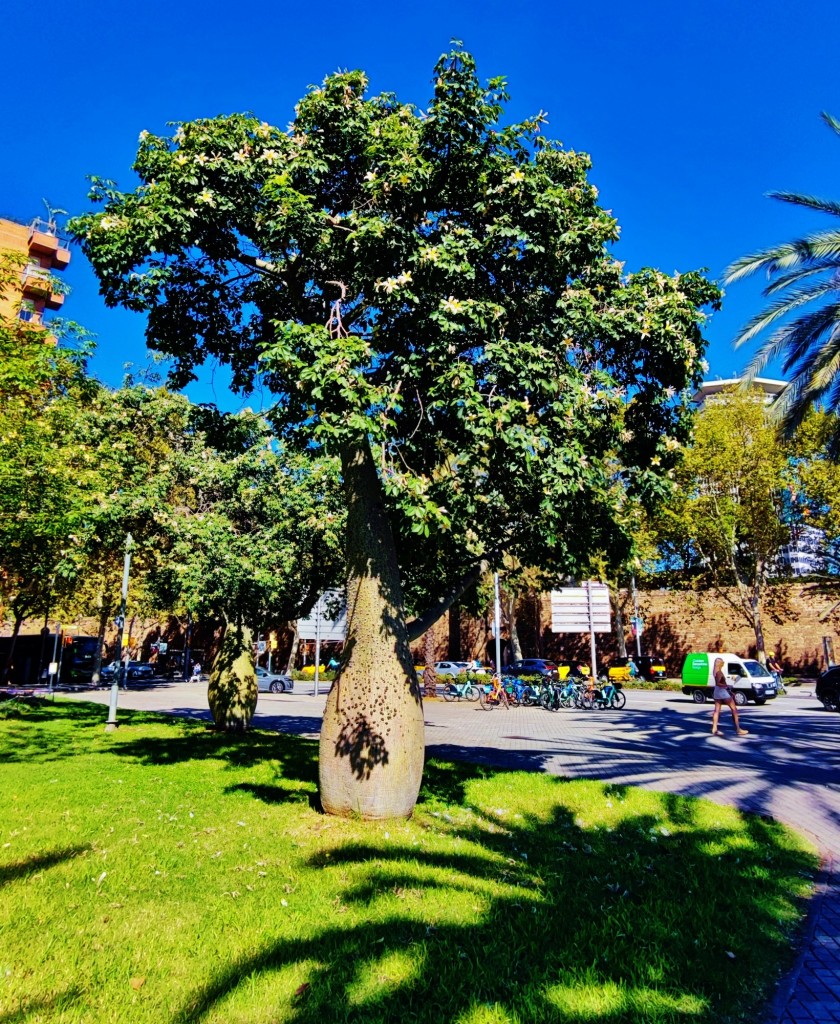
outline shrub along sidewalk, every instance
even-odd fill
[[[0,706],[0,1020],[66,1022],[388,1022],[491,1024],[537,1022],[717,1022],[754,1019],[790,955],[817,860],[801,838],[775,823],[701,801],[627,788],[462,765],[431,763],[414,819],[371,824],[327,818],[316,810],[317,744],[293,736],[255,731],[235,739],[182,720],[124,711],[118,732],[104,734],[105,707],[59,702]]]

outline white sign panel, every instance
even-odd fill
[[[552,591],[550,595],[551,607],[552,631],[558,633],[570,633],[610,632],[612,627],[611,622],[611,607],[607,585],[595,582],[586,582],[583,587],[568,588]]]
[[[298,620],[298,626],[299,638],[303,640],[344,641],[346,634],[346,603],[344,591],[326,591],[321,597],[309,616]]]

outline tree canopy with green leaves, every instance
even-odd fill
[[[46,616],[73,584],[75,573],[70,553],[84,524],[91,474],[74,469],[73,429],[80,409],[90,398],[96,387],[86,373],[86,362],[91,350],[90,342],[73,324],[54,323],[50,338],[42,330],[14,317],[0,318],[0,603],[11,611],[14,637],[26,617],[38,614]],[[0,295],[9,288],[19,288],[20,265],[16,254],[0,253]],[[12,662],[13,643],[6,664]]]
[[[626,470],[626,485],[649,497],[660,491],[688,430],[683,390],[700,380],[703,306],[718,304],[719,291],[698,272],[669,276],[648,268],[627,276],[607,247],[618,238],[618,225],[588,180],[589,158],[544,138],[544,114],[518,124],[503,123],[506,87],[501,77],[481,85],[472,56],[457,47],[437,62],[432,100],[425,112],[388,94],[369,97],[362,71],[335,73],[303,97],[285,130],[245,114],[178,124],[170,137],[143,132],[134,168],[142,183],[131,192],[95,178],[92,196],[105,209],[76,218],[71,227],[92,262],[107,302],[146,313],[148,344],[174,358],[173,380],[185,384],[208,357],[230,364],[235,386],[248,389],[258,376],[277,398],[272,417],[285,444],[315,446],[340,457],[347,510],[348,643],[326,710],[321,740],[321,799],[327,810],[379,818],[412,812],[423,762],[423,716],[407,640],[429,626],[489,564],[498,564],[505,553],[557,573],[573,571],[590,553],[626,543],[610,507],[616,459]],[[403,580],[411,581],[416,623],[407,629]]]
[[[697,414],[694,437],[678,470],[678,486],[657,519],[663,551],[670,554],[669,562],[677,562],[701,588],[712,587],[753,630],[759,659],[765,660],[765,600],[768,583],[780,573],[780,549],[791,540],[791,509],[790,500],[791,450],[778,433],[761,391],[732,389],[707,402]]]

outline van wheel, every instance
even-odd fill
[[[741,691],[735,691],[733,697],[735,704],[740,707],[747,705],[748,699],[746,695]]]
[[[704,704],[706,701],[706,693],[702,690],[694,690],[692,693],[692,699],[695,703],[700,704]]]

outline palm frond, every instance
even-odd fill
[[[800,307],[834,292],[839,290],[833,281],[826,282],[821,281],[806,287],[792,290],[786,295],[775,300],[746,324],[734,341],[734,347],[738,348],[750,341],[765,329],[781,318],[788,315]]]
[[[769,296],[783,290],[790,285],[795,284],[804,279],[819,274],[835,271],[840,271],[840,256],[834,259],[826,258],[816,265],[803,267],[778,275],[764,290],[763,295]]]
[[[784,336],[784,354],[783,369],[785,373],[800,373],[799,363],[812,365],[819,350],[819,340],[826,331],[834,330],[840,322],[840,302],[828,303],[820,309],[809,313],[782,327],[778,333]]]
[[[840,136],[840,121],[828,113],[824,111],[821,114],[822,120],[835,132]]]
[[[806,314],[789,323],[780,326],[757,351],[750,361],[744,373],[747,378],[751,380],[756,376],[771,362],[784,354],[783,370],[786,374],[791,372],[811,351],[822,334],[840,322],[840,302],[828,304],[820,309]]]
[[[835,260],[840,258],[840,229],[833,229],[806,236],[800,239],[742,257],[732,263],[724,272],[724,284],[729,284],[747,277],[761,270],[765,270],[769,275],[803,264],[811,264],[823,259]]]
[[[808,348],[800,352],[797,360],[792,362],[790,356],[785,363],[785,371],[790,373],[790,382],[772,407],[772,415],[779,421],[785,435],[790,437],[802,421],[813,404],[823,398],[827,392],[831,393],[831,402],[837,390],[837,382],[840,375],[840,321],[836,321],[826,339],[825,337],[817,347],[816,338]]]
[[[840,216],[840,203],[830,200],[825,200],[815,196],[785,191],[772,191],[767,193],[768,197],[792,204],[805,207],[836,216]]]

